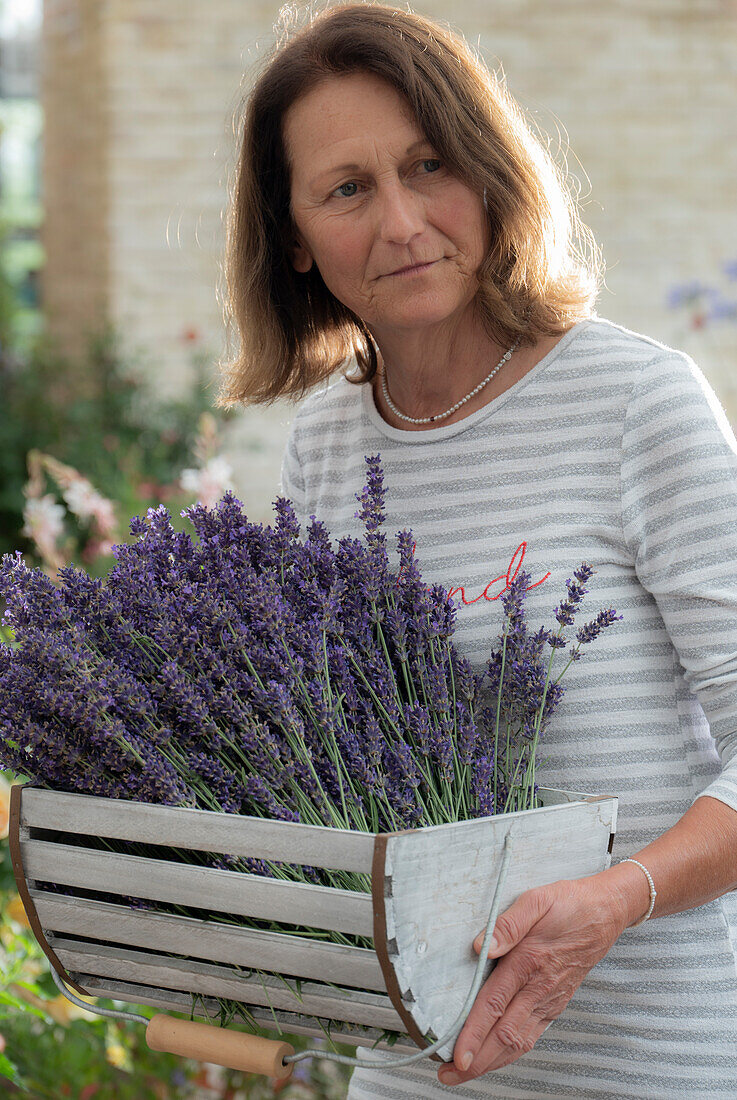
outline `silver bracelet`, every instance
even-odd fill
[[[645,916],[635,923],[628,927],[637,927],[649,919],[653,911],[655,902],[657,895],[652,877],[650,873],[644,865],[637,860],[632,858],[628,858],[619,862],[632,862],[638,865],[645,874],[648,880],[650,893],[650,906],[648,911]]]

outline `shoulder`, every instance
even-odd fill
[[[673,358],[689,359],[685,353],[653,337],[636,331],[595,314],[582,328],[577,344],[581,347],[599,347],[610,355],[613,362],[618,359],[623,363],[643,364]]]
[[[327,383],[321,383],[300,402],[291,419],[292,429],[304,433],[319,430],[327,424],[332,424],[337,419],[344,419],[352,414],[360,414],[363,386],[349,382],[342,372],[339,378]]]
[[[689,354],[653,337],[630,329],[607,319],[594,316],[582,330],[575,344],[575,354],[584,357],[598,378],[609,384],[620,382],[631,397],[654,391],[668,393],[697,389],[707,395],[712,393],[710,385],[702,371]]]
[[[600,361],[595,372],[608,393],[618,390],[624,419],[625,440],[649,438],[655,430],[671,439],[686,438],[692,440],[699,431],[717,439],[720,447],[725,440],[731,452],[737,456],[737,440],[726,411],[706,374],[689,354],[656,339],[600,318],[596,318],[581,334],[580,349],[599,347]]]

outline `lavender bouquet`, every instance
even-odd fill
[[[560,629],[528,636],[522,607],[529,575],[521,570],[504,595],[505,629],[485,671],[476,675],[452,643],[456,609],[442,585],[424,586],[412,553],[412,532],[398,532],[399,575],[391,574],[386,551],[383,476],[378,455],[366,458],[369,477],[358,499],[367,542],[345,537],[334,552],[324,525],[313,516],[304,543],[290,501],[277,497],[275,528],[250,523],[230,491],[212,511],[197,504],[181,513],[193,524],[199,542],[174,530],[164,505],[132,520],[129,528],[139,541],[114,547],[116,564],[103,582],[71,566],[61,569],[57,587],[41,571],[27,568],[19,552],[1,559],[0,591],[17,645],[0,647],[1,764],[54,789],[374,831],[408,828],[533,807],[535,747],[565,689],[548,678],[555,650],[567,646],[561,628],[571,623],[593,570],[583,563],[556,613]],[[579,631],[568,662],[580,659],[580,648],[618,617],[612,608]],[[484,685],[496,700],[494,707],[480,705]]]
[[[383,475],[379,455],[366,457],[368,482],[357,496],[365,539],[342,538],[334,550],[325,526],[313,515],[304,542],[290,501],[277,497],[275,527],[248,522],[236,497],[228,491],[213,510],[198,504],[183,511],[197,537],[175,531],[164,505],[129,524],[136,541],[113,547],[116,564],[103,581],[71,566],[59,569],[58,582],[25,565],[19,553],[1,558],[0,591],[14,643],[0,646],[0,766],[56,790],[376,832],[411,828],[536,807],[535,753],[541,735],[565,690],[549,676],[555,651],[566,646],[562,627],[571,624],[593,570],[583,563],[556,613],[559,629],[527,634],[523,604],[530,577],[521,570],[502,598],[506,615],[502,634],[486,668],[477,674],[453,644],[456,609],[442,585],[425,586],[414,559],[412,531],[398,532],[399,573],[390,571],[386,548]],[[366,876],[207,853],[184,852],[184,861],[370,892]],[[600,631],[620,617],[610,608],[579,631],[565,670]],[[369,947],[363,939],[299,928],[296,933]],[[100,839],[99,846],[146,855],[146,846]],[[131,904],[192,915],[191,910],[130,899]],[[240,918],[233,923],[286,931],[282,926]]]

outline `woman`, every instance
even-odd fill
[[[619,826],[612,867],[599,874],[526,892],[497,921],[496,967],[481,990],[456,1045],[454,1064],[355,1070],[348,1097],[440,1097],[450,1084],[463,1097],[734,1097],[737,1026],[737,729],[737,441],[711,388],[689,356],[597,316],[594,305],[603,278],[597,250],[555,167],[506,90],[459,37],[417,14],[363,3],[327,9],[281,43],[248,96],[227,258],[230,299],[242,346],[227,373],[219,403],[263,403],[326,383],[304,401],[293,418],[281,481],[303,524],[317,514],[335,537],[362,534],[355,511],[367,454],[381,453],[387,491],[387,532],[411,527],[424,578],[461,597],[454,642],[479,670],[503,623],[500,596],[522,565],[533,576],[526,602],[531,631],[548,620],[566,579],[583,560],[595,567],[590,600],[621,612],[624,621],[568,673],[566,698],[547,731],[537,778],[545,786],[619,795]],[[348,360],[352,370],[327,383]]]

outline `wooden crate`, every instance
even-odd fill
[[[608,868],[616,823],[617,798],[541,789],[539,809],[393,833],[374,834],[190,809],[167,807],[17,785],[11,791],[10,847],[16,879],[33,932],[58,973],[80,993],[182,1012],[192,1010],[191,992],[199,995],[194,1015],[217,1017],[217,997],[241,1002],[261,1025],[293,1034],[321,1036],[327,1021],[334,1040],[406,1053],[413,1052],[444,1034],[458,1016],[473,981],[477,960],[471,941],[487,924],[507,832],[513,828],[514,847],[501,897],[501,913],[525,890],[561,879],[586,876]],[[166,858],[166,848],[215,853],[362,873],[371,879],[371,894],[185,864]],[[252,917],[294,927],[336,930],[373,939],[374,950],[311,940],[305,936],[234,926],[221,916]],[[89,848],[90,838],[102,837],[162,846],[161,859]],[[123,899],[130,896],[212,912],[211,920],[132,909]],[[393,1044],[379,1038],[385,1030],[400,1034]],[[49,883],[71,888],[71,895],[52,892]],[[452,1043],[437,1052],[443,1060],[451,1057]]]

